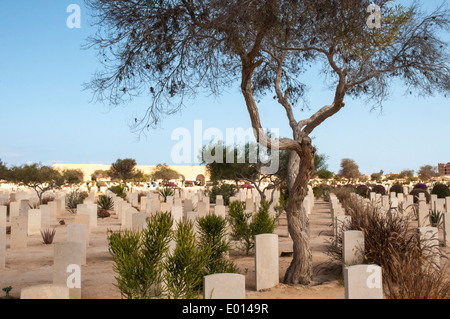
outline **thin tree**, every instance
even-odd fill
[[[310,246],[309,220],[302,208],[302,203],[307,193],[307,185],[314,171],[315,150],[310,137],[316,128],[343,108],[345,98],[366,98],[372,105],[381,107],[383,101],[388,95],[391,82],[397,79],[404,83],[408,92],[416,92],[423,96],[450,91],[450,63],[448,43],[440,39],[443,30],[448,32],[450,15],[448,9],[441,7],[430,14],[422,13],[416,5],[407,8],[395,5],[395,1],[377,0],[381,16],[381,28],[377,28],[377,15],[372,16],[368,10],[371,0],[308,0],[298,1],[264,0],[185,0],[157,1],[86,0],[100,31],[90,39],[90,45],[99,52],[105,71],[96,74],[87,87],[93,89],[96,99],[118,105],[138,95],[149,94],[151,102],[141,118],[136,118],[136,131],[157,126],[163,116],[177,112],[186,104],[186,100],[203,90],[209,93],[218,94],[238,81],[257,141],[265,147],[291,151],[288,169],[288,186],[290,197],[287,207],[288,230],[293,240],[293,259],[285,275],[284,282],[292,284],[309,284],[312,279],[312,254]],[[298,121],[295,106],[305,109],[309,106],[304,103],[305,85],[299,81],[309,65],[320,66],[334,94],[330,104],[320,107],[308,117]],[[287,118],[292,134],[290,138],[269,138],[265,135],[259,111],[259,98],[269,93],[273,95]]]

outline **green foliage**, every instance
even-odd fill
[[[169,254],[165,263],[165,269],[167,273],[167,281],[168,297],[177,299],[181,298],[190,299],[198,297],[202,290],[203,282],[203,277],[207,274],[206,269],[211,262],[212,250],[211,245],[198,246],[192,222],[182,222],[178,224],[177,231],[175,236],[176,246],[172,254]]]
[[[435,184],[431,192],[431,194],[436,194],[438,198],[444,198],[450,196],[450,190],[448,186],[444,184],[438,183],[436,184]]]
[[[334,173],[326,169],[321,169],[316,172],[316,174],[318,178],[328,180],[333,178],[334,174]]]
[[[395,185],[391,185],[393,186],[391,187],[389,192],[392,193],[394,192],[398,194],[398,193],[403,194],[403,186],[399,184],[393,184]]]
[[[207,215],[209,216],[202,217],[197,220],[200,246],[211,246],[212,250],[211,260],[206,267],[207,274],[220,273],[237,273],[238,269],[233,262],[226,258],[227,254],[231,250],[227,237],[227,222],[225,218],[214,215]]]
[[[429,221],[432,227],[440,227],[443,221],[443,213],[434,209],[435,210],[431,210],[429,216]]]
[[[2,288],[2,291],[4,291],[6,295],[5,298],[6,299],[10,299],[10,295],[9,294],[12,289],[12,286],[10,286]]]
[[[205,192],[207,196],[209,196],[211,202],[215,204],[217,195],[222,195],[225,207],[226,206],[230,205],[229,204],[230,197],[234,196],[237,192],[237,187],[233,184],[229,184],[221,182],[222,183],[215,183],[214,182],[212,186],[207,187],[206,192]]]
[[[76,213],[77,205],[79,204],[83,204],[84,200],[88,197],[88,193],[87,192],[83,192],[79,190],[73,190],[72,192],[66,195],[66,205],[69,211],[74,214]]]
[[[173,196],[174,194],[174,192],[172,188],[168,187],[163,187],[163,188],[159,190],[159,194],[164,198],[164,202],[168,201],[167,200],[168,195],[169,196]]]
[[[138,232],[127,230],[120,232],[112,232],[108,235],[109,249],[114,261],[113,269],[117,274],[117,286],[124,297],[128,299],[147,299],[161,297],[164,293],[164,283],[163,259],[168,250],[171,237],[171,229],[173,221],[169,213],[159,213],[152,216],[148,222],[146,227],[142,232]]]
[[[117,179],[126,184],[127,180],[132,180],[138,173],[135,168],[137,164],[135,160],[133,159],[128,158],[126,159],[119,159],[115,162],[111,164],[111,167],[109,171],[110,177],[113,179]]]
[[[232,236],[239,242],[241,249],[245,251],[246,255],[249,255],[251,250],[254,248],[254,236],[259,234],[268,233],[273,233],[274,228],[279,215],[275,217],[270,217],[269,212],[269,204],[265,201],[261,201],[260,207],[254,218],[250,212],[246,213],[245,210],[245,202],[235,201],[229,205],[229,220],[232,231]]]
[[[67,169],[62,171],[62,175],[64,179],[65,183],[73,185],[74,184],[79,184],[83,183],[84,177],[84,173],[79,169]]]
[[[98,207],[103,210],[112,210],[114,207],[114,202],[111,197],[105,195],[101,195],[103,196],[100,196],[97,202]]]
[[[124,199],[126,198],[126,188],[125,184],[120,183],[119,185],[113,186],[108,189],[117,195],[116,196],[120,197]]]
[[[157,180],[160,179],[167,181],[168,180],[176,180],[180,179],[180,175],[177,171],[172,169],[165,164],[158,164],[152,173],[152,178]]]
[[[361,175],[360,170],[359,172],[359,167],[354,160],[350,159],[342,159],[341,162],[341,169],[339,172],[340,175],[350,180],[356,179],[360,177]]]
[[[426,201],[429,203],[431,199],[431,195],[427,192],[429,191],[419,188],[414,188],[410,193],[410,195],[413,195],[414,201],[414,203],[418,203],[419,193],[424,193],[425,195]]]

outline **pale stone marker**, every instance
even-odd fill
[[[56,242],[54,245],[54,254],[53,277],[53,284],[67,285],[69,277],[74,273],[68,273],[69,265],[77,265],[81,272],[82,256],[82,244],[78,242]],[[81,287],[77,287],[71,288],[69,286],[69,291],[70,299],[81,299]]]
[[[224,200],[222,195],[216,195],[216,205],[224,205]]]
[[[170,212],[172,208],[172,203],[163,203],[165,202],[161,203],[160,207],[160,211],[164,213],[166,212]]]
[[[178,206],[182,207],[182,199],[178,197],[179,198],[174,198],[174,206]]]
[[[86,247],[90,246],[89,245],[89,240],[90,236],[89,235],[91,231],[90,228],[90,216],[88,215],[76,215],[74,221],[75,224],[82,224],[86,225]]]
[[[435,210],[436,208],[436,202],[438,198],[436,194],[432,194],[430,195],[431,197],[430,203],[431,205],[431,210]]]
[[[200,217],[205,217],[207,214],[207,206],[209,206],[209,204],[204,202],[198,202],[197,207],[197,212],[198,212]]]
[[[255,236],[255,277],[256,289],[257,291],[274,287],[279,283],[279,271],[278,236],[275,234],[261,234]]]
[[[344,266],[344,275],[345,297],[347,299],[383,299],[382,282],[382,270],[380,266],[376,265],[362,265]]]
[[[87,235],[86,237],[87,229],[86,224],[80,224],[72,223],[74,224],[69,224],[67,227],[67,241],[70,242],[77,242],[82,244],[81,250],[82,264],[82,265],[86,265],[86,245],[87,247],[86,241]]]
[[[50,220],[52,221],[56,221],[57,219],[57,204],[55,201],[51,201],[47,203],[50,208]],[[78,206],[77,209],[78,211]]]
[[[226,217],[226,213],[225,206],[221,205],[217,205],[216,203],[216,206],[214,208],[214,213],[216,216],[220,216],[220,217],[224,218]]]
[[[41,227],[42,229],[47,228],[49,228],[51,223],[50,222],[50,207],[47,205],[43,205],[40,205],[41,215]]]
[[[382,199],[381,203],[383,207],[388,208],[389,208],[389,196],[387,195],[382,195]]]
[[[239,201],[240,200],[239,197],[235,196],[231,196],[229,200],[229,202],[230,204],[235,201]]]
[[[135,231],[141,231],[144,229],[146,221],[146,213],[142,212],[136,212],[131,215],[132,219],[132,224],[131,229]]]
[[[428,203],[427,205],[426,201],[419,201],[418,208],[418,223],[419,227],[423,227],[428,225],[429,223],[429,219],[428,214],[429,216],[429,212]]]
[[[364,259],[364,234],[362,231],[352,230],[344,231],[343,234],[342,244],[343,248],[343,259],[344,265],[350,265],[359,264],[363,263]]]
[[[20,208],[19,215],[22,216],[28,216],[29,204],[30,204],[28,199],[23,199],[21,200],[20,201]]]
[[[7,225],[7,206],[0,205],[0,226],[2,226],[6,227]]]
[[[254,203],[252,198],[246,198],[246,210],[252,211],[253,213],[255,206],[254,208]]]
[[[443,219],[444,237],[444,244],[446,247],[450,247],[450,212],[447,212],[443,214]]]
[[[16,249],[27,248],[27,243],[28,221],[28,217],[26,216],[16,216],[11,218],[11,237],[10,248],[12,249]]]
[[[204,299],[245,299],[245,276],[240,274],[228,273],[219,273],[206,276],[204,276]]]
[[[446,212],[450,212],[450,197],[446,197],[445,200],[445,210]]]
[[[15,217],[20,215],[20,202],[11,202],[10,205],[10,210],[9,208],[10,213],[9,218],[10,222],[12,219],[10,218]]]
[[[6,226],[0,225],[0,269],[5,269],[6,265]]]
[[[187,199],[184,202],[184,213],[186,214],[188,212],[194,211],[193,206],[194,208],[192,201],[193,200]]]
[[[36,235],[40,235],[42,219],[41,214],[41,210],[39,209],[30,209],[28,212],[28,236]]]
[[[65,285],[45,284],[43,285],[37,285],[24,288],[21,288],[20,299],[47,299],[51,300],[62,299],[69,299],[69,288]]]
[[[177,225],[183,221],[183,208],[180,206],[173,206],[172,208],[171,215],[173,219],[173,224],[172,228],[175,229],[177,228]]]

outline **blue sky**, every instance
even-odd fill
[[[106,105],[91,102],[93,92],[83,91],[82,85],[90,80],[93,73],[101,68],[94,51],[80,49],[88,37],[97,30],[89,25],[89,17],[82,0],[0,0],[0,158],[9,165],[17,165],[29,162],[41,162],[47,165],[54,163],[74,163],[109,164],[120,158],[132,157],[141,165],[172,164],[171,151],[177,142],[170,139],[173,130],[182,127],[193,130],[194,120],[202,120],[203,130],[213,126],[225,132],[226,128],[250,128],[250,121],[244,102],[237,85],[219,98],[200,96],[179,114],[165,118],[160,128],[147,132],[146,136],[138,136],[130,130],[128,123],[136,116],[144,112],[148,97],[135,99],[132,103],[112,109]],[[337,173],[342,158],[350,158],[356,161],[363,173],[370,174],[383,169],[385,173],[409,169],[417,170],[422,165],[450,161],[449,135],[448,130],[450,101],[442,97],[419,99],[403,95],[404,91],[401,87],[393,87],[390,99],[384,103],[383,112],[373,111],[363,101],[347,99],[345,108],[316,129],[314,133],[314,143],[321,153],[328,155],[328,168]],[[269,99],[261,103],[261,119],[264,127],[279,128],[281,136],[291,136],[283,110],[277,104]],[[311,106],[311,111],[296,112],[297,120],[309,116],[320,107],[330,103],[332,94],[318,76],[309,85],[308,99]],[[65,11],[70,4],[78,4],[81,8],[81,29],[70,29],[65,25],[69,14]],[[443,1],[426,0],[426,8],[432,8]]]

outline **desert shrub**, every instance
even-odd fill
[[[48,245],[53,243],[54,237],[56,233],[56,229],[54,227],[53,230],[47,229],[43,231],[41,231],[41,234],[43,241],[44,244]]]
[[[429,221],[432,227],[440,227],[443,221],[443,212],[438,211],[435,209],[433,210],[431,210],[429,214]]]
[[[355,193],[363,197],[368,198],[370,193],[370,189],[365,185],[360,185],[356,187]]]
[[[414,185],[413,189],[419,189],[428,190],[428,188],[426,184],[420,183],[418,183]]]
[[[166,284],[168,292],[168,297],[178,299],[182,298],[189,299],[198,297],[202,290],[203,284],[203,277],[207,274],[206,270],[211,261],[212,251],[211,245],[198,245],[197,242],[192,222],[181,222],[178,225],[175,237],[176,246],[172,254],[169,254],[165,263],[165,269],[167,276]]]
[[[72,192],[66,195],[66,205],[68,209],[72,214],[76,213],[77,205],[79,204],[83,204],[84,200],[88,197],[88,193],[87,192],[83,192],[79,190],[73,190]]]
[[[174,194],[174,190],[172,188],[168,187],[164,187],[159,190],[159,194],[164,198],[164,202],[166,202],[168,196],[173,196]]]
[[[48,195],[42,198],[42,203],[43,205],[47,205],[50,201],[54,201],[55,199],[55,197],[51,195]]]
[[[229,203],[230,197],[234,196],[237,192],[237,188],[234,184],[220,183],[216,183],[211,186],[207,187],[205,194],[210,197],[210,202],[215,204],[217,195],[222,195],[224,201],[224,205],[228,207]]]
[[[237,273],[238,270],[234,263],[227,258],[227,254],[231,249],[227,237],[227,223],[226,219],[220,216],[212,215],[207,216],[197,219],[199,238],[199,245],[206,246],[210,245],[212,249],[211,259],[206,267],[207,274],[218,273]]]
[[[436,194],[438,198],[444,198],[450,196],[450,190],[448,186],[444,184],[438,183],[436,184],[435,184],[431,192],[431,194]]]
[[[329,200],[329,195],[331,191],[332,193],[333,188],[332,186],[325,184],[321,184],[319,185],[314,187],[313,189],[314,197],[317,199],[323,198],[326,202],[328,198],[328,202]]]
[[[273,233],[278,216],[271,217],[269,213],[269,204],[265,201],[261,201],[260,208],[253,218],[251,212],[245,213],[245,202],[235,201],[230,204],[229,215],[229,220],[232,232],[231,234],[238,242],[242,250],[245,251],[246,255],[249,255],[251,250],[254,248],[254,236],[259,234],[268,233]]]
[[[424,298],[448,298],[450,291],[450,279],[444,275],[445,268],[438,268],[433,261],[435,255],[431,254],[429,245],[420,245],[416,229],[405,214],[398,214],[392,211],[385,213],[376,206],[362,206],[358,201],[338,192],[336,194],[351,218],[351,223],[344,226],[344,230],[359,230],[363,232],[365,240],[364,263],[371,264],[377,264],[383,268],[383,288],[385,296],[391,299]],[[328,249],[328,253],[334,260],[342,257],[342,247],[337,238]]]
[[[101,195],[103,196],[100,196],[97,202],[98,207],[101,209],[106,211],[111,210],[114,208],[114,202],[111,197],[105,195]]]
[[[119,185],[112,186],[108,189],[112,192],[117,196],[124,199],[126,198],[126,186],[124,184],[120,183]]]
[[[402,194],[403,192],[403,186],[399,184],[393,184],[395,185],[391,185],[393,186],[391,187],[389,192],[392,193],[398,193]]]
[[[384,195],[386,194],[386,190],[384,186],[380,185],[375,185],[374,187],[373,185],[372,192],[374,192],[378,194]]]
[[[424,193],[427,201],[429,203],[431,199],[431,195],[428,192],[428,191],[421,188],[414,188],[410,193],[410,195],[413,195],[414,199],[414,203],[418,203],[419,195],[419,193]]]
[[[163,260],[169,248],[169,243],[172,237],[171,232],[173,221],[169,213],[159,213],[152,216],[147,223],[147,227],[141,232],[137,232],[129,230],[114,232],[109,232],[108,236],[109,250],[113,258],[113,269],[117,274],[117,286],[120,291],[122,296],[128,299],[146,299],[164,296],[164,281]]]

